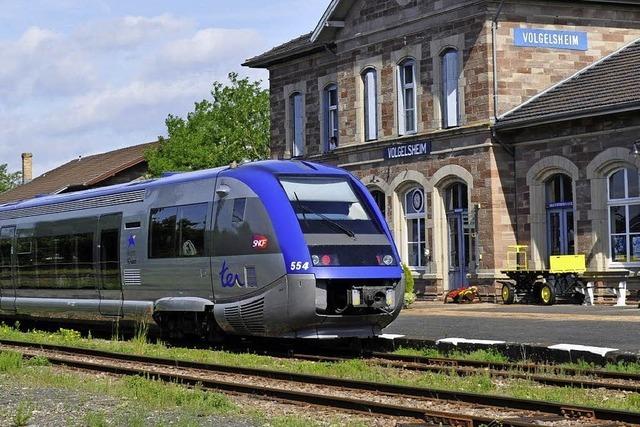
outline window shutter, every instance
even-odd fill
[[[397,91],[397,110],[398,130],[398,134],[401,136],[405,134],[405,112],[404,93],[402,73],[403,68],[401,64],[396,67]]]

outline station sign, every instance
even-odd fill
[[[408,143],[394,145],[384,149],[384,159],[386,160],[402,158],[424,156],[431,154],[431,143],[430,139],[425,141],[416,141]]]
[[[558,49],[564,49],[586,51],[588,48],[588,38],[586,32],[574,31],[568,31],[550,30],[530,28],[514,28],[514,45],[520,47],[536,47]]]

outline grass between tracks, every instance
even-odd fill
[[[69,417],[66,421],[66,425],[82,425],[96,427],[123,425],[136,427],[149,425],[160,426],[169,425],[182,427],[219,424],[246,419],[252,425],[261,425],[278,427],[343,426],[359,427],[367,425],[359,421],[327,420],[321,424],[310,417],[300,416],[301,414],[280,416],[266,415],[258,410],[240,407],[224,394],[207,391],[197,388],[189,388],[173,383],[167,383],[146,378],[133,376],[123,377],[83,374],[53,369],[45,358],[37,357],[25,360],[20,353],[12,351],[0,351],[0,389],[3,384],[24,388],[64,390],[79,394],[80,398],[71,409],[77,411],[81,405],[87,405],[88,409],[79,417]],[[30,401],[20,401],[10,415],[12,426],[25,426],[30,424],[36,404]],[[90,400],[116,398],[113,402],[115,408],[111,411],[91,409]],[[46,412],[46,408],[38,407],[40,411]],[[211,416],[219,418],[206,419]]]
[[[282,359],[252,354],[239,354],[208,350],[168,347],[160,343],[156,344],[148,343],[145,334],[141,333],[131,340],[125,341],[82,338],[78,332],[64,329],[54,333],[37,331],[25,332],[3,325],[0,329],[0,338],[52,344],[58,344],[140,355],[240,366],[255,367],[351,379],[489,394],[557,402],[568,404],[618,409],[640,412],[640,394],[636,393],[605,391],[594,389],[567,388],[548,386],[526,380],[492,378],[486,373],[463,377],[450,373],[436,373],[409,371],[372,365],[363,360],[352,360],[334,363]],[[507,361],[497,353],[483,351],[469,354],[455,354],[454,356],[480,360]],[[440,357],[444,356],[430,351],[421,355]]]

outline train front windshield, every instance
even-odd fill
[[[291,203],[303,233],[307,235],[345,235],[353,239],[347,246],[343,243],[339,245],[315,244],[310,242],[309,247],[314,265],[333,266],[396,265],[392,249],[386,238],[382,239],[384,234],[378,222],[373,218],[369,208],[364,204],[354,191],[348,180],[342,177],[297,177],[282,177],[280,181]],[[378,235],[380,244],[358,245],[357,235]],[[335,241],[345,241],[343,238]]]

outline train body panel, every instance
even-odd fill
[[[0,207],[0,313],[39,317],[111,320],[116,318],[158,322],[161,328],[178,334],[194,332],[203,336],[223,332],[233,334],[290,337],[368,336],[378,333],[399,314],[403,296],[398,255],[387,226],[365,187],[349,174],[338,169],[302,162],[263,161],[233,168],[222,168],[174,175],[150,181],[38,198]]]

